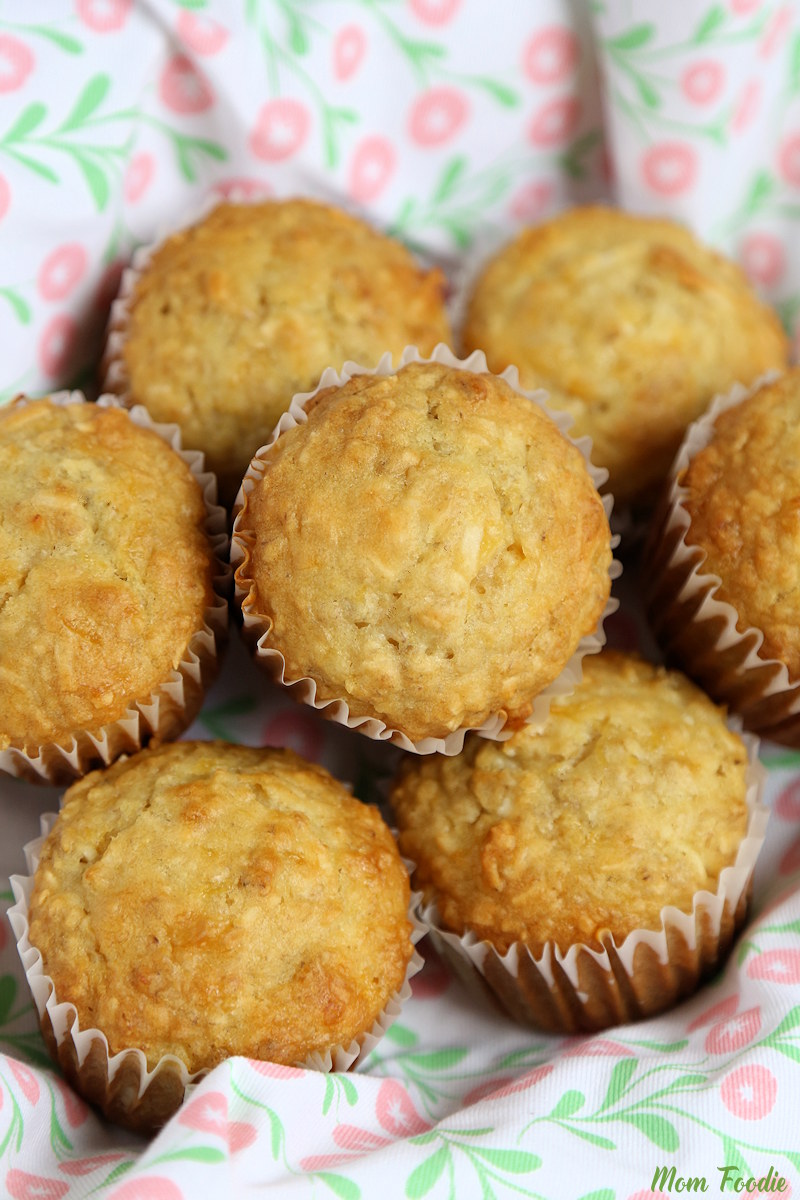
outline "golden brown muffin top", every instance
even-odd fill
[[[324,389],[308,407],[308,422],[283,433],[266,455],[267,470],[250,495],[239,521],[250,556],[236,573],[240,585],[251,593],[243,606],[272,622],[268,643],[285,655],[288,678],[313,677],[320,699],[345,698],[353,715],[377,717],[413,740],[442,736],[504,710],[514,723],[529,715],[533,698],[559,674],[583,636],[595,630],[609,593],[610,536],[606,515],[581,455],[542,410],[498,378],[434,364],[412,364],[389,376],[356,376],[340,388]]]
[[[120,718],[135,700],[146,701],[180,662],[194,633],[203,628],[204,611],[213,601],[214,554],[205,531],[206,510],[200,487],[179,455],[158,434],[136,426],[125,410],[78,403],[61,406],[42,400],[0,409],[0,708],[0,749],[13,746],[30,750],[50,742],[66,743],[80,730],[94,731]]]
[[[292,1065],[367,1032],[402,982],[411,956],[408,878],[393,839],[376,809],[361,803],[325,771],[289,751],[224,744],[179,742],[144,752],[85,778],[68,789],[60,815],[43,848],[30,907],[30,939],[42,954],[44,971],[54,979],[57,999],[75,1004],[82,1028],[97,1027],[107,1036],[112,1054],[130,1046],[143,1049],[150,1070],[164,1053],[176,1054],[192,1073],[238,1054]]]
[[[178,422],[185,445],[205,451],[209,468],[218,474],[222,498],[231,503],[253,454],[265,442],[295,393],[313,389],[326,366],[338,368],[348,359],[373,367],[387,350],[397,358],[407,344],[417,344],[425,355],[439,342],[451,340],[443,301],[444,279],[440,271],[422,271],[404,246],[342,211],[310,200],[293,199],[249,205],[221,204],[199,223],[170,237],[154,254],[136,284],[130,304],[129,330],[122,353],[132,400],[144,403],[157,420]]]
[[[536,956],[550,940],[564,953],[575,942],[598,948],[609,931],[618,944],[635,928],[659,929],[661,908],[669,904],[691,913],[693,894],[702,889],[716,890],[720,870],[733,863],[746,830],[746,751],[741,739],[726,728],[722,713],[686,677],[609,650],[584,662],[584,681],[569,698],[554,702],[544,732],[522,729],[504,744],[469,738],[462,755],[406,762],[392,793],[402,851],[417,863],[415,879],[428,901],[435,900],[445,927],[460,934],[471,930],[504,953],[514,941],[525,942]]]
[[[727,391],[737,381],[749,384],[767,370],[787,365],[787,343],[776,315],[756,298],[739,267],[697,241],[688,230],[668,220],[639,217],[605,207],[575,208],[538,227],[526,229],[489,263],[476,285],[470,301],[464,336],[466,349],[482,348],[493,371],[515,363],[523,386],[546,388],[554,406],[574,416],[573,436],[588,434],[593,439],[593,461],[609,469],[608,489],[621,501],[647,500],[667,472],[687,425],[704,411],[716,393]]]
[[[722,582],[714,595],[736,608],[740,632],[751,626],[764,632],[762,655],[785,662],[792,680],[800,679],[800,544],[798,537],[800,514],[800,369],[793,369],[717,417],[709,444],[695,455],[681,479],[688,492],[684,502],[691,519],[685,542],[701,547],[706,556],[701,571],[718,575]]]

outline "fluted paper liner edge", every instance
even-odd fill
[[[48,1049],[76,1091],[99,1107],[110,1120],[140,1133],[153,1134],[173,1115],[209,1070],[190,1073],[181,1058],[166,1054],[149,1070],[144,1050],[130,1046],[111,1056],[107,1039],[101,1030],[91,1027],[81,1028],[77,1009],[71,1002],[59,1002],[53,980],[44,970],[41,952],[30,943],[28,913],[41,848],[58,815],[52,812],[40,816],[42,835],[23,846],[28,875],[11,875],[10,882],[15,901],[7,914],[17,941],[17,947]],[[322,1054],[316,1051],[296,1067],[325,1072],[346,1072],[358,1066],[374,1048],[398,1016],[411,991],[411,979],[422,969],[423,960],[415,946],[429,930],[418,916],[420,893],[411,892],[408,913],[413,948],[402,984],[388,999],[370,1028],[354,1038],[348,1046],[335,1045]],[[403,858],[404,865],[410,873],[414,865]]]
[[[134,424],[157,434],[179,455],[199,484],[207,513],[205,526],[216,561],[213,581],[214,601],[203,613],[203,622],[190,639],[180,662],[149,696],[132,702],[119,719],[92,730],[78,730],[68,743],[42,743],[35,752],[12,746],[0,751],[0,770],[36,782],[59,784],[70,783],[93,768],[110,763],[121,754],[137,751],[148,736],[176,736],[186,728],[199,710],[204,693],[218,672],[220,654],[227,638],[228,606],[231,572],[225,560],[229,541],[225,509],[216,503],[216,478],[204,469],[203,453],[182,449],[178,425],[155,422],[141,405],[125,410]],[[61,391],[46,397],[52,404],[65,405],[88,402],[80,391]],[[125,408],[117,396],[103,395],[96,402],[99,407]]]
[[[356,375],[384,376],[394,374],[409,363],[436,363],[462,370],[490,374],[483,351],[475,351],[466,359],[458,359],[446,345],[439,343],[430,357],[422,356],[416,347],[407,346],[395,367],[388,352],[374,368],[366,368],[348,360],[340,372],[327,367],[314,391],[295,395],[288,410],[281,417],[269,441],[257,451],[244,478],[235,503],[231,555],[235,584],[235,598],[241,607],[244,637],[252,645],[257,662],[268,671],[273,680],[290,690],[296,700],[308,704],[329,719],[358,731],[374,740],[389,741],[412,753],[454,755],[462,750],[466,734],[471,731],[491,740],[507,740],[513,732],[506,727],[506,713],[491,714],[480,727],[464,726],[443,737],[428,737],[413,742],[406,734],[375,717],[351,716],[346,699],[317,700],[317,684],[311,677],[287,678],[285,657],[277,648],[267,645],[272,626],[264,616],[251,611],[252,587],[240,585],[240,569],[248,565],[252,540],[242,522],[244,502],[267,468],[263,457],[283,432],[307,421],[305,405],[324,388],[342,385]],[[610,597],[595,630],[581,639],[575,651],[555,680],[536,696],[526,724],[540,726],[546,718],[553,699],[573,691],[582,679],[582,659],[588,654],[599,652],[605,643],[604,622],[618,607],[617,598]],[[582,453],[594,485],[599,489],[607,475],[604,469],[594,467],[590,461],[591,439],[571,439],[567,431],[572,417],[549,408],[545,392],[524,390],[520,385],[516,368],[510,367],[498,375],[518,393],[539,406],[552,419],[561,433]],[[621,564],[613,557],[608,573],[612,582],[621,572]],[[606,514],[610,518],[613,501],[610,495],[601,498]],[[612,538],[612,549],[618,541]]]
[[[591,1032],[658,1014],[692,992],[725,955],[745,917],[756,861],[763,845],[769,813],[761,798],[767,772],[758,759],[758,738],[741,730],[741,721],[729,717],[727,726],[742,737],[749,757],[745,788],[749,822],[734,863],[721,871],[716,891],[701,890],[694,895],[691,913],[667,905],[660,911],[660,929],[631,931],[618,946],[611,934],[603,940],[602,951],[578,942],[563,953],[550,941],[537,956],[522,943],[515,942],[504,955],[469,931],[462,936],[443,928],[435,901],[423,906],[420,913],[442,958],[470,990],[488,991],[514,1020],[553,1032],[573,1034]]]

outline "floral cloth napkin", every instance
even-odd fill
[[[668,6],[653,0],[496,0],[4,0],[0,13],[0,398],[73,383],[96,359],[108,306],[131,248],[186,218],[210,196],[313,194],[359,210],[457,274],[465,256],[571,203],[603,198],[637,211],[672,213],[738,259],[794,332],[800,306],[800,4],[768,0],[689,0]],[[720,975],[671,1014],[595,1036],[565,1039],[519,1028],[429,960],[400,1019],[357,1074],[329,1076],[233,1059],[209,1075],[158,1137],[149,1144],[104,1123],[67,1088],[46,1058],[8,927],[0,924],[0,1193],[18,1200],[194,1200],[255,1195],[361,1198],[637,1200],[687,1191],[800,1196],[800,755],[764,746],[772,824],[756,881],[752,918]],[[226,668],[191,733],[254,743],[287,744],[330,767],[364,799],[379,800],[400,753],[330,725],[288,701],[262,680],[234,639]],[[58,807],[55,790],[0,780],[2,876],[23,870],[22,844],[38,833],[38,813]],[[640,639],[635,580],[629,571],[614,637],[627,645]]]

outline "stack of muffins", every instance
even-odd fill
[[[111,315],[103,384],[119,400],[18,403],[0,417],[0,461],[7,461],[10,500],[1,533],[7,600],[0,612],[0,646],[25,645],[18,662],[3,654],[0,766],[32,778],[75,779],[17,908],[19,942],[50,1050],[74,1085],[114,1120],[150,1132],[175,1111],[189,1082],[231,1053],[344,1070],[367,1051],[394,1015],[419,964],[408,876],[386,824],[324,771],[287,752],[174,741],[197,711],[224,633],[225,579],[217,560],[226,519],[196,476],[202,451],[232,515],[235,608],[256,662],[303,704],[408,754],[390,795],[401,851],[414,861],[427,924],[460,974],[490,990],[513,1017],[559,1031],[588,1030],[654,1013],[687,993],[721,960],[743,918],[765,822],[755,744],[686,676],[602,649],[614,575],[609,517],[613,493],[637,522],[652,503],[686,429],[719,393],[786,366],[786,343],[775,318],[752,294],[738,269],[675,225],[600,209],[577,210],[523,235],[488,264],[470,290],[460,359],[451,352],[442,273],[421,270],[403,247],[347,214],[305,199],[252,205],[226,204],[137,258]],[[792,528],[791,453],[771,472],[761,514],[781,513],[774,536],[725,533],[760,497],[759,454],[778,451],[794,392],[791,374],[717,435],[678,480],[679,497],[663,504],[648,549],[654,608],[668,648],[713,696],[771,733],[793,728],[792,576],[782,556]],[[730,606],[723,654],[698,652],[707,639],[706,590]],[[781,696],[743,654],[728,653],[734,628],[749,653],[773,655],[789,677]],[[754,565],[737,573],[707,548],[738,539]],[[694,577],[707,552],[709,569],[687,601],[679,539]],[[746,450],[751,429],[765,430],[759,452]],[[120,937],[135,912],[135,938]]]

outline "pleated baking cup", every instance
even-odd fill
[[[231,563],[234,568],[235,598],[241,609],[243,635],[253,651],[256,662],[267,671],[272,680],[287,689],[297,701],[312,706],[325,717],[376,740],[386,741],[418,754],[441,753],[451,755],[461,752],[466,734],[472,731],[491,740],[507,740],[511,735],[505,712],[492,714],[479,726],[464,726],[443,737],[427,737],[413,741],[406,733],[373,716],[352,716],[346,698],[318,699],[316,681],[308,676],[292,678],[287,671],[285,659],[279,648],[270,644],[272,621],[255,609],[255,587],[248,573],[255,538],[247,526],[247,498],[266,472],[269,451],[283,432],[307,421],[306,406],[323,388],[339,387],[357,375],[391,376],[410,363],[436,363],[473,373],[489,373],[484,353],[478,350],[462,361],[441,343],[430,357],[423,357],[416,347],[407,346],[396,366],[389,353],[384,355],[376,368],[367,368],[347,361],[340,372],[327,367],[314,391],[295,395],[287,412],[282,415],[269,441],[255,455],[246,474],[234,506],[234,520],[231,547]],[[610,597],[594,632],[583,637],[558,676],[533,699],[532,710],[525,723],[537,727],[543,725],[553,699],[571,693],[582,678],[581,660],[588,654],[599,652],[605,643],[604,620],[619,607],[616,598]],[[572,418],[549,408],[545,392],[529,392],[519,386],[517,368],[510,367],[499,376],[521,395],[544,410],[564,436],[581,452],[595,488],[604,482],[607,472],[590,464],[591,439],[570,439],[567,432]],[[608,572],[611,582],[621,574],[621,564],[613,558]],[[610,496],[601,497],[606,516],[610,516],[614,499]],[[612,537],[611,546],[616,547],[617,539]]]
[[[203,453],[182,449],[178,425],[155,423],[142,405],[126,410],[133,424],[156,433],[179,455],[199,484],[206,509],[205,528],[216,560],[212,602],[203,612],[201,624],[191,637],[179,663],[150,694],[132,701],[118,719],[97,728],[77,730],[69,739],[32,746],[11,745],[0,751],[0,771],[35,782],[60,785],[69,783],[95,768],[106,765],[124,753],[134,753],[155,737],[162,741],[174,740],[190,725],[201,706],[205,692],[218,673],[220,656],[227,641],[231,570],[226,561],[229,541],[226,510],[216,503],[216,476],[204,470]],[[48,396],[50,402],[61,405],[87,402],[80,392],[64,392]],[[99,407],[123,407],[117,397],[104,394],[96,402]]]
[[[717,397],[705,415],[690,426],[672,468],[668,488],[653,523],[645,550],[645,602],[650,624],[665,655],[675,661],[715,699],[740,716],[745,727],[766,738],[794,747],[800,746],[800,680],[791,681],[786,664],[762,652],[764,632],[752,626],[741,624],[735,606],[716,595],[722,583],[719,575],[704,570],[705,550],[686,541],[691,522],[685,503],[689,492],[681,481],[691,459],[711,442],[717,417],[778,376],[770,372],[749,389],[737,384],[727,395]]]
[[[30,942],[28,912],[42,846],[58,815],[49,812],[41,817],[42,835],[24,846],[28,874],[9,877],[15,901],[8,914],[47,1048],[74,1090],[97,1107],[109,1121],[145,1135],[154,1135],[180,1107],[196,1085],[213,1067],[192,1073],[178,1056],[166,1054],[150,1069],[143,1049],[131,1046],[112,1055],[104,1032],[93,1027],[82,1028],[78,1011],[72,1003],[59,1001],[53,979],[45,972],[41,954]],[[422,969],[423,959],[414,948],[401,987],[391,995],[370,1028],[354,1038],[348,1046],[335,1045],[323,1054],[316,1052],[294,1066],[325,1072],[347,1072],[363,1062],[398,1016],[411,991],[411,979]],[[419,893],[411,893],[408,917],[412,925],[411,942],[415,946],[427,932],[427,926],[418,918]]]
[[[758,760],[758,739],[741,731],[739,722],[729,718],[729,727],[743,737],[748,753],[747,789],[748,825],[733,865],[723,868],[715,892],[697,891],[690,913],[668,905],[661,910],[658,930],[633,930],[619,945],[609,931],[601,937],[602,951],[578,942],[563,953],[550,941],[537,956],[522,942],[513,943],[504,955],[469,931],[461,936],[443,927],[435,901],[420,910],[437,950],[468,989],[491,997],[515,1021],[551,1032],[570,1034],[589,1032],[654,1016],[691,994],[705,977],[716,969],[730,949],[735,933],[744,924],[756,860],[763,844],[769,812],[761,798],[766,772]]]

